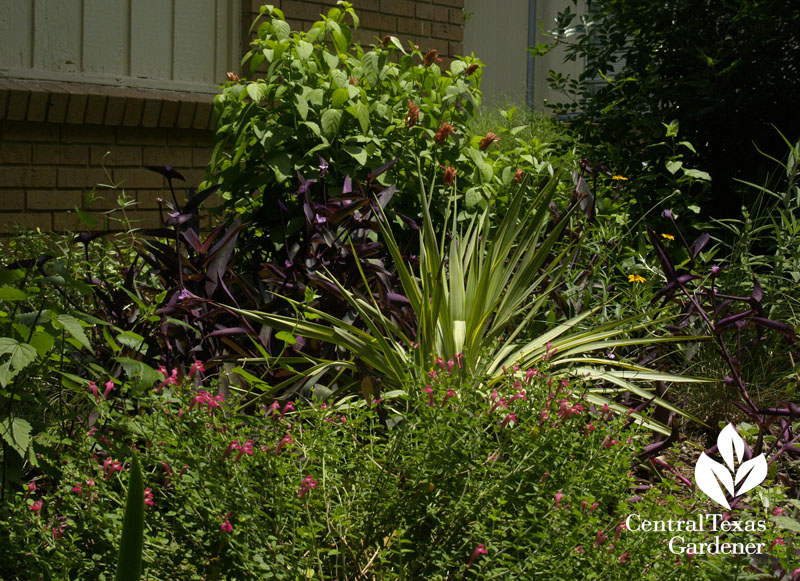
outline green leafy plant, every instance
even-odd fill
[[[138,455],[134,452],[133,456],[122,528],[122,535],[120,541],[119,556],[117,562],[117,571],[115,577],[115,581],[139,581],[142,571],[142,555],[144,539],[144,519],[145,511],[144,496],[145,492],[142,473]]]

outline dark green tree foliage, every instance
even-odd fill
[[[551,84],[569,96],[571,101],[553,106],[558,113],[582,111],[578,123],[595,142],[611,143],[619,171],[637,171],[643,162],[660,163],[659,149],[647,146],[663,137],[663,124],[678,119],[682,138],[694,143],[702,159],[701,167],[712,175],[711,199],[704,200],[704,209],[718,214],[736,212],[745,195],[731,197],[736,178],[762,182],[764,167],[754,147],[780,158],[785,146],[774,126],[792,140],[800,134],[800,107],[796,106],[800,85],[800,7],[790,0],[700,0],[692,3],[685,0],[588,0],[588,16],[581,24],[575,12],[568,7],[558,18],[555,44],[567,44],[568,60],[586,59],[586,71],[575,83],[551,72]],[[550,48],[540,45],[534,53]]]

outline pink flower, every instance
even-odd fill
[[[32,512],[38,513],[42,510],[43,506],[43,502],[41,499],[36,501],[29,507]]]
[[[467,564],[467,568],[471,567],[474,563],[478,556],[483,554],[484,555],[489,553],[485,548],[485,544],[479,544],[472,554]]]
[[[109,380],[105,385],[105,389],[103,395],[103,400],[107,400],[108,396],[114,387],[114,383],[113,380]]]
[[[240,449],[235,461],[238,462],[241,457],[245,454],[252,456],[253,454],[253,445],[254,441],[252,439],[248,439],[245,443]]]
[[[464,354],[462,353],[457,353],[455,356],[456,363],[459,369],[463,368]]]
[[[510,402],[514,402],[515,400],[520,399],[527,401],[527,398],[526,393],[524,390],[520,390],[514,395],[510,398]]]
[[[544,483],[549,476],[550,475],[550,471],[548,469],[543,475],[541,482]]]
[[[82,483],[79,483],[71,489],[73,490],[71,491],[79,493],[82,497]]]
[[[294,442],[289,434],[286,434],[281,440],[277,446],[275,450],[275,454],[278,455],[280,454],[281,450],[285,445]]]
[[[448,371],[448,373],[452,373],[452,370],[455,365],[455,363],[453,359],[449,359],[447,363]]]
[[[445,405],[447,402],[447,400],[456,395],[454,389],[450,388],[445,395],[443,400],[443,404],[441,405]]]
[[[582,545],[579,545],[575,547],[575,550],[578,554],[583,555],[585,551]]]
[[[770,545],[768,549],[767,550],[768,552],[772,550],[772,548],[776,546],[776,545],[785,546],[785,543],[782,537],[777,537]]]
[[[539,369],[531,368],[526,371],[525,376],[525,383],[530,384],[533,378],[534,377],[538,377],[542,374],[537,370]]]
[[[777,516],[785,514],[783,509],[779,507],[775,507],[773,510],[773,515],[777,515]]]
[[[98,396],[98,389],[96,384],[92,381],[89,382],[88,388],[93,395],[95,399],[96,403],[97,402],[99,401]]]
[[[508,424],[512,422],[516,423],[517,419],[516,415],[512,412],[511,411],[501,423],[500,427],[505,428]]]
[[[552,344],[553,343],[549,342],[546,345],[546,352],[544,356],[543,355],[543,360],[548,360],[554,356],[558,349],[554,349],[552,348]]]
[[[427,394],[428,396],[428,401],[427,405],[429,406],[433,406],[434,404],[434,398],[432,389],[430,385],[428,385],[424,388],[423,392]]]
[[[122,465],[119,461],[115,461],[110,457],[106,457],[103,463],[103,469],[106,480],[108,480],[112,475],[114,471],[122,471]]]
[[[224,459],[234,450],[240,450],[241,448],[240,444],[239,444],[238,440],[234,440],[227,446],[223,454],[223,459]]]
[[[616,445],[620,444],[620,442],[616,440],[609,437],[605,439],[605,440],[602,444],[603,447],[608,448],[613,447],[611,446]]]
[[[626,563],[629,561],[630,557],[630,553],[626,553],[628,552],[621,554],[619,559],[619,563]]]
[[[618,525],[613,541],[617,542],[618,539],[622,530],[627,530],[627,527],[624,521]]]
[[[148,487],[149,488],[145,488],[144,493],[144,502],[146,505],[153,506],[155,505],[153,498],[152,489]]]
[[[318,482],[313,479],[312,475],[307,475],[304,479],[298,492],[298,497],[302,498],[313,488],[318,488]]]
[[[221,524],[220,528],[222,532],[228,533],[232,532],[232,526],[227,517]]]
[[[549,417],[549,413],[547,410],[543,410],[540,415],[540,420],[543,421],[548,419]]]
[[[555,511],[559,510],[559,507],[563,497],[563,493],[560,489],[555,495]]]
[[[38,489],[34,480],[31,480],[26,486],[27,491],[28,493],[33,492],[34,492]]]
[[[599,502],[593,502],[589,509],[588,513],[590,514],[599,506],[598,503]]]
[[[597,547],[601,544],[606,541],[608,537],[603,530],[600,530],[596,535],[595,541],[594,542],[594,546]]]
[[[292,401],[288,401],[283,407],[280,414],[279,419],[282,419],[287,412],[290,411],[295,411],[295,409],[294,405]]]
[[[204,365],[202,361],[196,360],[191,366],[187,377],[191,379],[198,373],[202,373],[205,372]],[[176,373],[177,369],[172,372]]]

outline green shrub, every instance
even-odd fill
[[[194,379],[176,384],[167,378],[134,401],[125,397],[126,385],[114,387],[107,395],[85,391],[96,411],[76,419],[69,437],[60,440],[63,462],[32,471],[26,489],[9,496],[0,524],[0,574],[5,578],[109,578],[114,569],[121,530],[131,446],[135,445],[143,467],[146,504],[144,574],[150,579],[342,579],[358,573],[383,579],[532,578],[641,578],[714,579],[709,562],[726,572],[750,563],[709,555],[688,562],[668,553],[667,538],[621,530],[620,525],[632,511],[653,518],[693,517],[699,509],[687,507],[691,497],[666,484],[652,488],[637,504],[627,502],[636,483],[630,469],[632,454],[648,435],[607,409],[593,407],[581,398],[583,385],[553,381],[546,369],[512,372],[488,395],[463,386],[460,366],[440,363],[428,373],[427,381],[368,404],[351,400],[332,407],[315,403],[276,404],[245,416],[236,411],[237,399],[223,400],[195,387],[203,368],[196,366]],[[756,513],[775,507],[775,495],[756,503]],[[772,555],[791,548],[789,535]],[[760,537],[770,543],[777,533],[771,528]]]

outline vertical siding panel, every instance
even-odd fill
[[[175,0],[174,64],[173,79],[199,82],[214,83],[215,56],[214,52],[216,1],[212,0]]]
[[[0,67],[9,68],[31,68],[32,63],[33,11],[33,3],[28,1],[15,1],[13,2],[0,2]]]
[[[230,11],[229,0],[216,0],[215,42],[215,64],[213,77],[211,81],[217,83],[223,82],[227,66],[229,61],[228,46],[227,42],[228,36]]]
[[[133,0],[131,11],[131,77],[148,78],[169,80],[171,76],[171,66],[173,43],[172,16],[173,0]]]
[[[112,75],[125,75],[128,68],[128,4],[126,0],[84,0],[83,29],[83,67],[85,72]]]
[[[35,18],[34,29],[35,33],[34,58],[33,67],[37,69],[68,72],[81,72],[81,51],[82,5],[81,0],[35,0]]]

